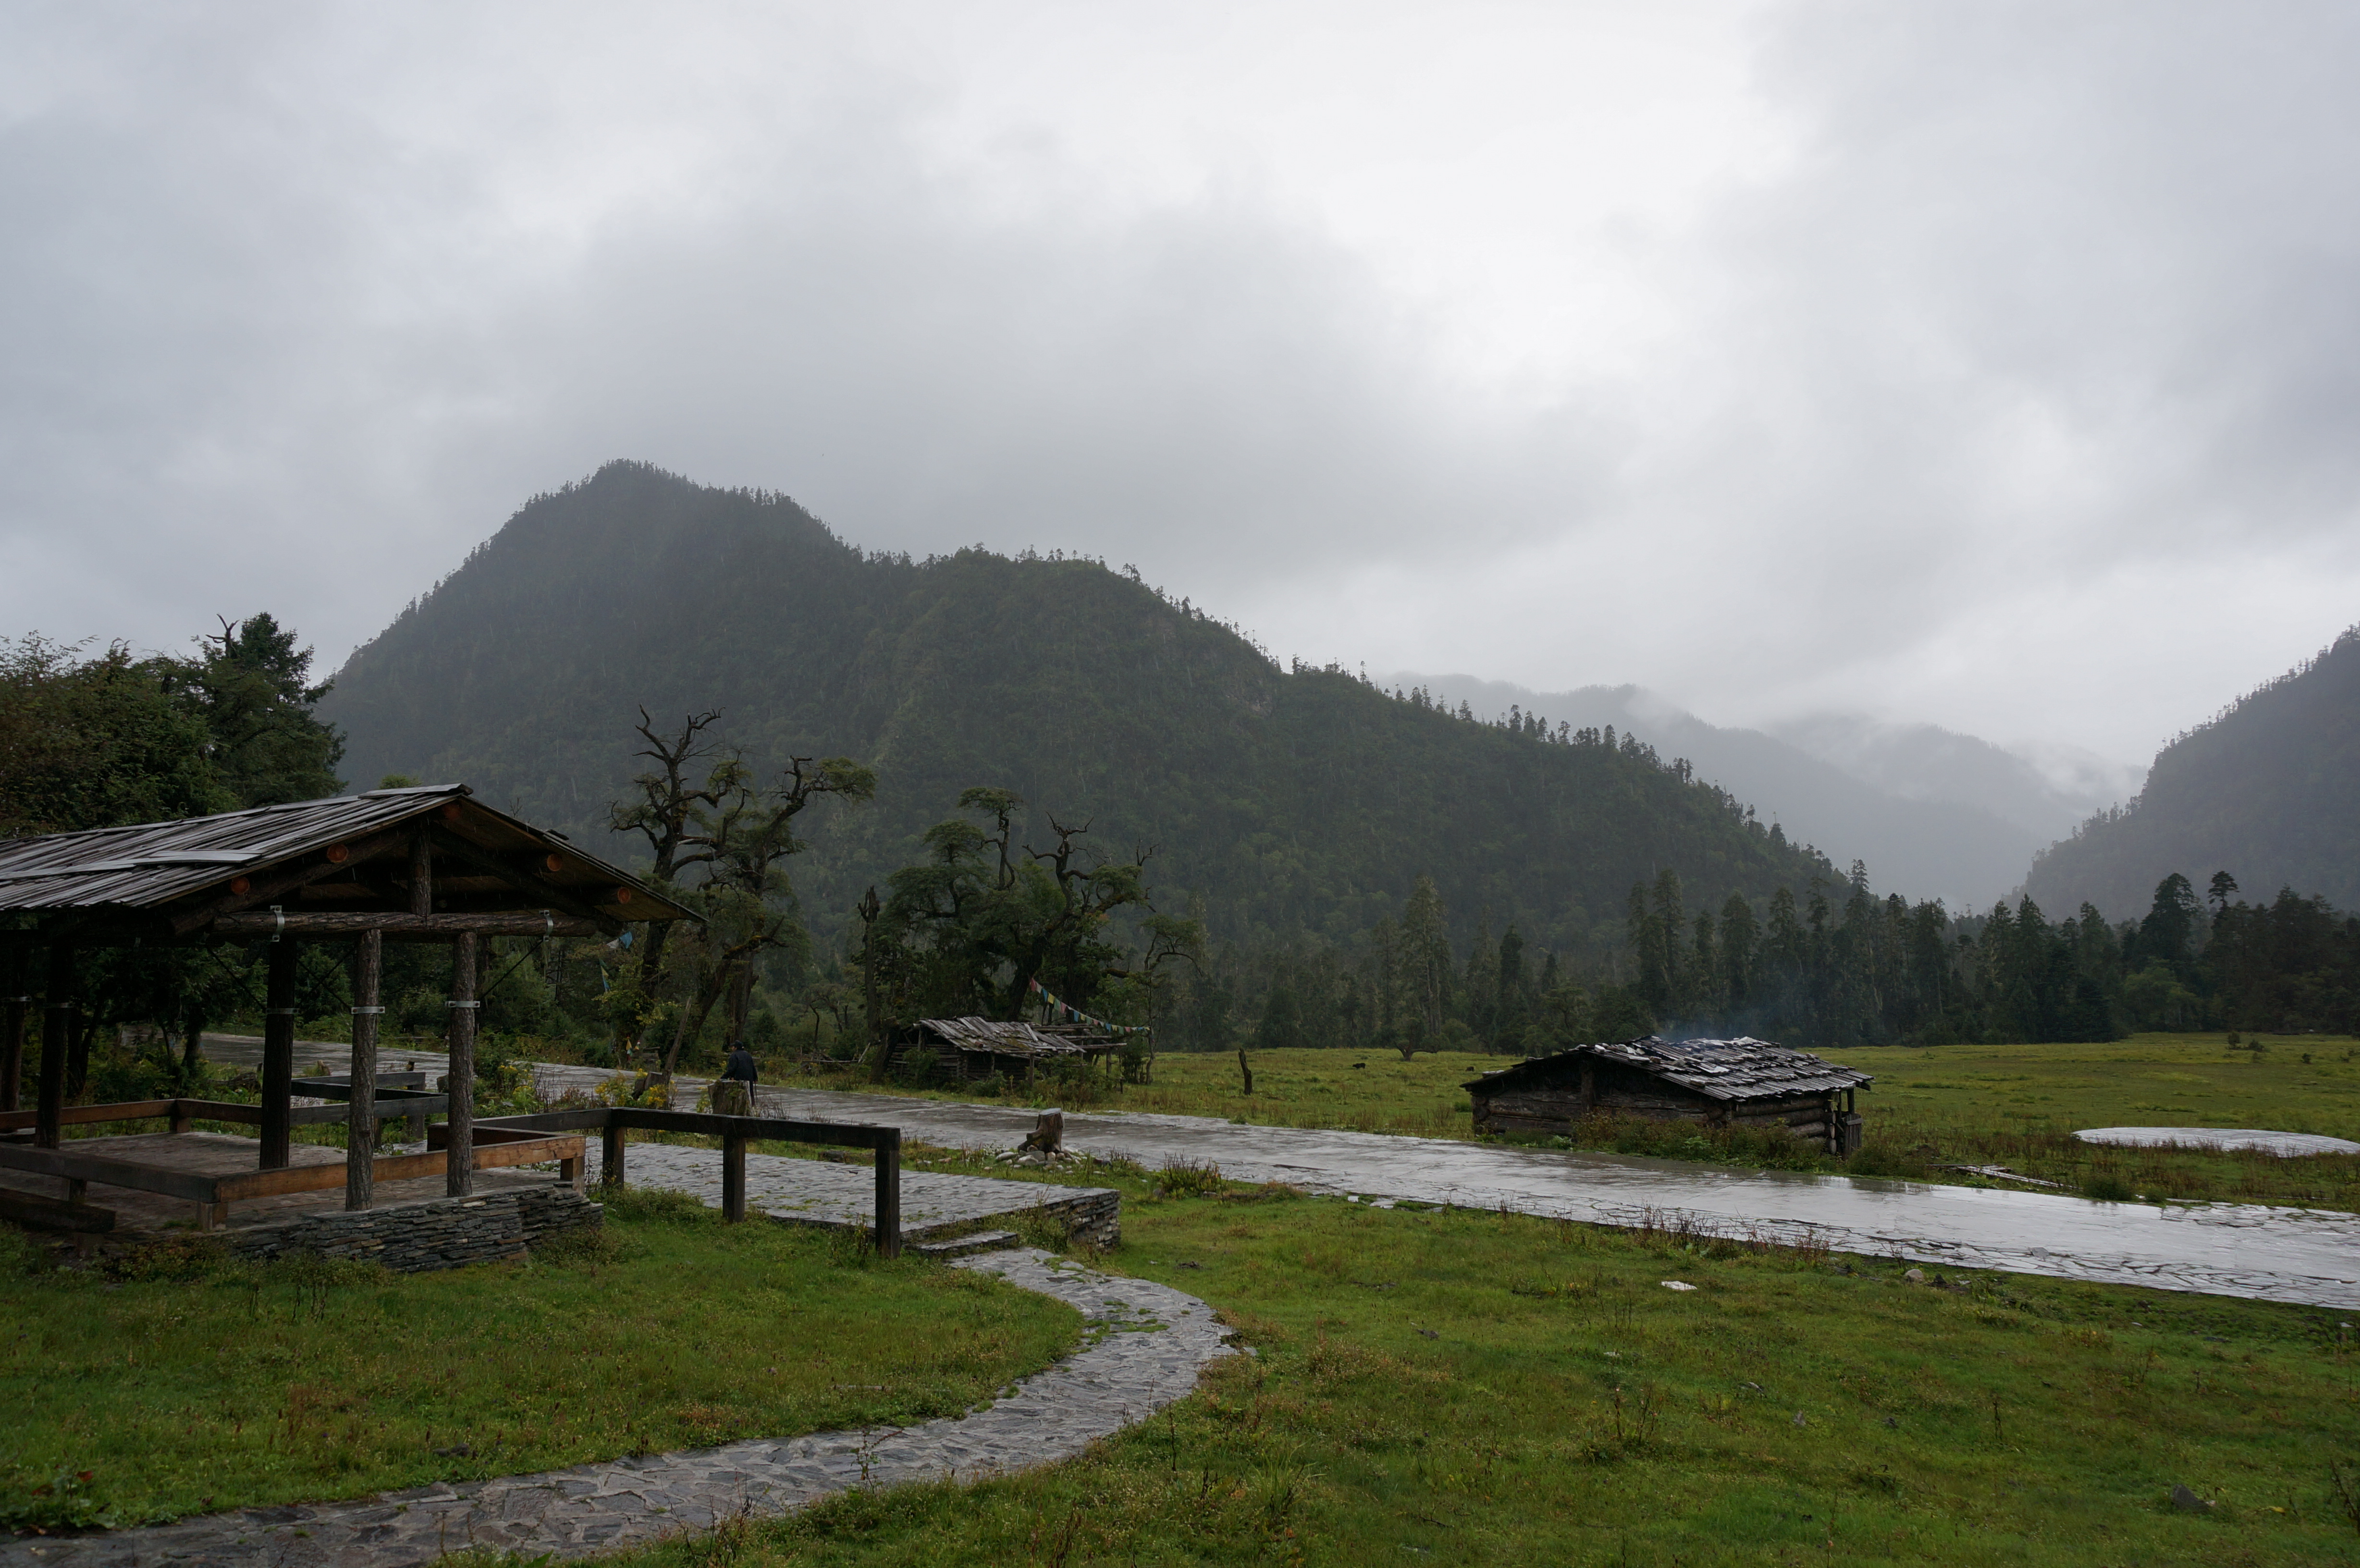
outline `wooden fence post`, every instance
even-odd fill
[[[282,1169],[290,1165],[291,1137],[290,1104],[296,1018],[294,999],[300,953],[296,939],[279,935],[269,945],[267,963],[263,1055],[259,1078],[262,1107],[259,1144],[259,1168]]]
[[[895,1258],[901,1254],[900,1176],[900,1130],[888,1128],[876,1148],[874,1229],[877,1251],[880,1258]]]
[[[348,1144],[346,1161],[346,1211],[366,1211],[373,1206],[373,1158],[376,1140],[375,1075],[377,1041],[383,1007],[380,1003],[383,948],[383,931],[372,927],[359,935],[349,1073]]]
[[[73,969],[71,946],[64,942],[52,942],[49,946],[49,970],[42,1025],[42,1053],[37,1092],[36,1147],[53,1149],[60,1145],[67,1062],[73,1012],[72,991]]]
[[[723,1216],[726,1223],[740,1223],[746,1218],[746,1139],[742,1134],[732,1132],[724,1134],[723,1199]]]
[[[602,1165],[601,1184],[611,1190],[619,1191],[625,1186],[626,1175],[627,1128],[610,1118],[601,1128]]]
[[[478,939],[474,931],[463,931],[453,940],[452,995],[449,1007],[446,1196],[464,1197],[472,1192],[475,1155],[473,1092],[479,1000],[476,996]]]

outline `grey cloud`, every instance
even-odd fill
[[[271,606],[340,657],[533,493],[621,455],[796,495],[860,543],[926,552],[974,541],[1097,552],[1250,623],[1281,652],[1486,671],[1543,689],[1641,681],[1724,723],[1862,709],[2128,759],[2333,635],[2360,583],[2353,504],[2355,115],[2336,72],[2360,25],[2333,7],[2276,9],[2266,27],[2209,8],[1785,5],[1761,21],[1756,91],[1787,117],[1796,151],[1775,178],[1723,191],[1691,232],[1651,234],[1680,327],[1636,373],[1571,368],[1550,391],[1473,382],[1449,361],[1450,309],[1407,304],[1288,191],[1234,169],[1146,198],[1056,137],[1021,127],[954,158],[938,143],[956,64],[882,54],[814,12],[252,8],[173,21],[79,7],[18,10],[0,35],[0,312],[13,348],[0,387],[0,626],[172,643],[221,612]]]

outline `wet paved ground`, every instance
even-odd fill
[[[2360,1215],[2230,1203],[2184,1206],[2097,1203],[2059,1194],[1757,1171],[1622,1157],[1350,1132],[1240,1126],[1203,1117],[1072,1112],[1065,1119],[1066,1145],[1090,1153],[1128,1156],[1153,1169],[1169,1160],[1213,1160],[1232,1180],[1290,1182],[1316,1192],[1513,1211],[1628,1227],[1677,1214],[1722,1233],[1786,1241],[1812,1238],[1841,1251],[1934,1263],[2343,1308],[2360,1307]],[[758,1102],[764,1115],[900,1126],[907,1138],[961,1149],[1006,1149],[1033,1127],[1035,1112],[1019,1107],[956,1105],[875,1094],[763,1086]],[[589,1069],[540,1068],[548,1088],[593,1087],[606,1076]],[[208,1040],[208,1054],[223,1061],[247,1054],[235,1042]],[[421,1069],[440,1072],[442,1058],[416,1054]]]
[[[1034,1249],[990,1254],[953,1264],[989,1271],[1076,1307],[1087,1322],[1083,1348],[977,1410],[918,1426],[769,1439],[454,1486],[438,1485],[349,1502],[243,1510],[143,1530],[0,1543],[0,1565],[69,1564],[75,1568],[141,1568],[165,1563],[204,1568],[265,1563],[290,1568],[408,1568],[472,1546],[515,1553],[519,1560],[580,1557],[668,1535],[705,1530],[740,1513],[773,1517],[848,1488],[946,1479],[968,1482],[1064,1459],[1191,1393],[1203,1367],[1233,1353],[1207,1303],[1162,1285],[1101,1276]]]

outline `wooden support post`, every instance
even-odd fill
[[[172,1102],[173,1109],[169,1117],[169,1130],[175,1134],[186,1133],[191,1130],[192,1116],[182,1108],[186,1102],[176,1100]]]
[[[51,942],[49,953],[49,970],[42,1025],[42,1052],[37,1094],[36,1147],[54,1149],[60,1146],[68,1052],[73,1020],[73,957],[71,946],[64,942]]]
[[[268,951],[263,1052],[260,1075],[261,1109],[259,1168],[282,1169],[290,1165],[291,1136],[290,1103],[296,1023],[294,997],[300,952],[294,937],[275,937]]]
[[[892,1128],[875,1151],[875,1185],[874,1230],[876,1249],[880,1258],[897,1258],[901,1251],[900,1203],[900,1130]]]
[[[479,938],[474,931],[464,931],[454,939],[448,1038],[449,1067],[448,1088],[446,1195],[462,1198],[472,1193],[474,1161],[474,1115],[475,1049],[480,1004],[476,995]]]
[[[723,1216],[726,1223],[740,1223],[746,1218],[746,1140],[742,1133],[724,1133],[723,1192]]]
[[[346,1210],[364,1211],[373,1207],[373,1159],[376,1140],[375,1075],[377,1044],[383,1007],[379,1000],[382,976],[383,932],[372,929],[360,934],[355,980],[350,1075],[350,1098],[347,1119]]]
[[[20,1108],[23,1051],[30,1001],[23,947],[11,943],[5,947],[5,996],[0,996],[0,1113]]]
[[[412,836],[410,847],[410,914],[421,916],[433,913],[432,903],[432,842],[429,833],[422,829]]]
[[[626,1171],[627,1129],[610,1121],[601,1128],[602,1169],[601,1184],[608,1189],[619,1191],[625,1186]]]

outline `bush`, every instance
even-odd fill
[[[1225,1182],[1218,1165],[1210,1160],[1197,1161],[1180,1157],[1167,1159],[1152,1180],[1156,1192],[1167,1196],[1209,1196],[1222,1192]]]
[[[2082,1195],[2094,1201],[2114,1203],[2136,1201],[2137,1194],[2130,1184],[2114,1170],[2100,1169],[2086,1179],[2082,1185]]]
[[[997,1097],[1004,1092],[1006,1086],[1004,1079],[999,1073],[995,1072],[970,1083],[968,1087],[972,1094],[986,1097]]]

